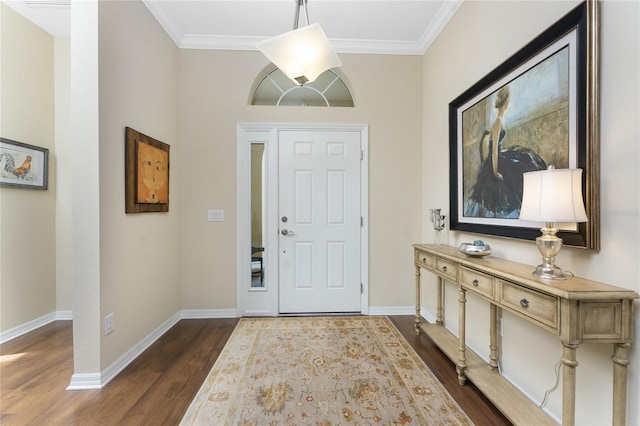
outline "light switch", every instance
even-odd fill
[[[224,221],[224,210],[208,210],[207,213],[207,220],[210,222],[220,222]]]

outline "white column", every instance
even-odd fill
[[[98,1],[73,1],[71,8],[71,126],[72,164],[72,252],[73,260],[72,275],[73,279],[74,355],[74,370],[69,389],[100,388],[100,359],[101,328],[100,293],[100,226],[99,203],[99,110],[98,47]]]

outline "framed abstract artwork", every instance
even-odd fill
[[[0,186],[15,187],[19,188],[45,190],[48,188],[48,172],[49,150],[47,149],[27,144],[4,138],[0,138]]]
[[[558,224],[563,244],[599,250],[599,168],[598,24],[598,2],[590,1],[579,5],[449,104],[450,174],[450,223],[453,230],[532,240],[539,236],[541,224],[522,221],[519,217],[524,172],[553,168],[583,168],[583,196],[588,217],[588,223]]]
[[[166,144],[141,133],[127,126],[125,140],[125,213],[157,212],[169,212],[169,174],[170,146]]]

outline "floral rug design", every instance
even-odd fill
[[[387,317],[353,316],[349,317],[263,318],[241,319],[222,352],[182,420],[181,425],[241,425],[245,426],[344,425],[472,425],[468,418]]]

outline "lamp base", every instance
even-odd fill
[[[536,267],[536,270],[532,272],[532,275],[543,279],[560,280],[564,280],[568,278],[564,273],[561,268],[560,268],[555,265],[549,265],[542,263]]]
[[[555,258],[562,246],[562,239],[557,236],[557,229],[553,227],[551,223],[547,223],[547,226],[541,229],[542,235],[536,238],[536,244],[542,256],[543,263],[537,266],[536,270],[532,272],[532,275],[545,279],[556,280],[565,280],[567,277],[560,268],[555,265]]]

